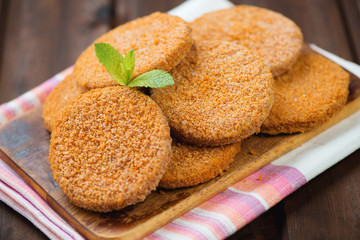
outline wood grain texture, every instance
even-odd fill
[[[8,5],[6,10],[7,14],[5,21],[4,33],[2,43],[2,59],[0,69],[0,88],[3,92],[0,96],[0,102],[6,102],[33,88],[52,76],[74,63],[79,54],[97,37],[108,30],[109,27],[107,23],[111,19],[101,20],[99,13],[104,7],[109,6],[109,1],[104,0],[98,1],[65,1],[57,0],[25,1],[16,0],[12,1],[6,1]]]
[[[325,49],[334,53],[344,58],[351,60],[352,55],[348,45],[346,34],[339,9],[336,0],[305,0],[301,1],[285,0],[233,0],[232,2],[239,4],[249,4],[267,8],[279,12],[293,20],[301,29],[304,37],[305,42],[314,43]]]
[[[7,8],[8,10],[9,1],[4,0],[0,0],[0,77],[1,75],[1,68],[3,60],[5,57],[4,53],[3,55],[4,49],[4,48],[5,32],[6,25],[8,13]],[[1,82],[1,77],[0,80]]]
[[[82,234],[90,239],[110,239],[114,238],[129,239],[141,239],[167,223],[194,208],[262,167],[317,135],[360,109],[360,96],[352,96],[352,100],[336,115],[326,123],[310,131],[300,134],[272,136],[263,135],[251,136],[242,143],[242,150],[236,157],[234,162],[223,175],[203,184],[194,187],[169,190],[163,192],[155,191],[148,196],[145,201],[118,211],[105,214],[92,212],[79,208],[72,204],[53,180],[51,174],[48,159],[48,153],[50,137],[41,120],[42,105],[5,125],[0,128],[0,157],[3,159],[45,199],[49,202],[51,206]],[[351,81],[360,81],[360,80],[352,75]],[[249,154],[255,149],[256,153]],[[354,94],[358,91],[350,91]],[[351,86],[358,86],[356,83]]]
[[[284,205],[287,213],[286,217],[288,222],[287,230],[293,238],[300,237],[304,239],[324,239],[325,235],[329,239],[343,239],[343,235],[348,239],[360,239],[360,206],[359,202],[360,196],[360,191],[359,187],[360,181],[360,165],[359,156],[360,150],[347,157],[346,161],[342,161],[312,181],[312,189],[304,188],[299,189],[298,194],[289,196]]]
[[[155,11],[166,12],[184,2],[183,0],[164,0],[152,1],[130,0],[114,0],[113,10],[115,16],[113,20],[113,27],[115,27],[126,22],[134,19],[140,17],[147,15]]]
[[[0,202],[0,239],[6,239],[11,240],[24,239],[24,235],[28,237],[27,239],[31,239],[42,240],[49,239],[45,235],[23,216],[16,212],[11,208],[1,201]],[[26,235],[23,234],[26,233]]]
[[[353,61],[360,63],[360,30],[359,26],[360,20],[360,0],[345,0],[347,1],[338,0],[339,7],[344,23],[344,28],[346,31],[349,43],[349,45],[352,50],[351,52]]]

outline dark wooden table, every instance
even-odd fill
[[[157,11],[167,11],[184,1],[178,0],[148,0],[83,0],[79,1],[63,0],[11,0],[0,0],[0,104],[8,101],[36,86],[53,75],[74,63],[77,57],[95,38],[112,28],[129,20]],[[360,149],[304,186],[248,225],[234,234],[230,239],[360,239]],[[279,12],[295,21],[302,29],[305,41],[314,43],[344,58],[360,63],[360,0],[267,0],[232,1],[237,4],[245,3],[265,7]],[[46,239],[45,235],[19,214],[0,201],[0,239]]]

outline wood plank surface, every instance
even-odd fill
[[[2,37],[2,59],[0,69],[0,90],[1,88],[0,102],[6,102],[33,88],[52,76],[74,63],[79,54],[98,36],[105,32],[109,29],[110,15],[107,20],[102,19],[100,14],[104,8],[110,9],[109,1],[105,0],[97,1],[63,1],[59,0],[25,1],[16,0],[12,1],[4,0],[6,7],[5,31]]]
[[[344,23],[344,28],[346,31],[347,35],[349,39],[349,45],[352,51],[352,57],[353,61],[360,63],[360,29],[359,25],[360,21],[360,0],[345,0],[347,1],[338,0],[339,6]]]
[[[349,48],[345,30],[343,26],[341,15],[336,0],[303,0],[301,1],[287,0],[235,0],[231,2],[238,4],[249,4],[267,8],[279,12],[293,20],[301,29],[304,37],[305,42],[314,43],[325,49],[326,49],[344,58],[351,60],[351,52]]]
[[[28,220],[20,214],[15,211],[7,205],[0,200],[0,235],[1,239],[5,238],[6,239],[13,240],[24,239],[24,236],[28,236],[28,239],[44,240],[48,238]]]
[[[359,201],[360,197],[359,180],[360,171],[359,150],[345,159],[348,160],[338,163],[337,165],[313,180],[311,188],[302,188],[295,194],[286,199],[284,205],[285,209],[289,235],[293,238],[314,239],[322,239],[327,235],[331,239],[345,239],[343,236],[347,236],[346,239],[358,239],[360,235]]]
[[[169,10],[177,6],[185,1],[182,0],[160,0],[154,1],[132,0],[115,0],[113,8],[114,9],[115,17],[113,24],[113,28],[114,27],[123,23],[134,19],[140,17],[147,15],[155,11],[167,12]]]
[[[45,0],[33,1],[18,1],[0,0],[0,103],[7,101],[30,89],[64,68],[72,64],[77,55],[99,34],[116,25],[157,10],[168,10],[182,1],[139,1],[124,0],[102,1],[64,1]],[[360,235],[358,231],[360,206],[359,196],[357,191],[360,181],[359,166],[360,152],[359,150],[288,197],[266,213],[233,235],[231,239],[303,239],[305,235],[307,239],[339,239],[339,233],[343,232],[341,239],[360,239]],[[247,3],[265,7],[281,12],[295,21],[302,29],[305,39],[341,56],[359,63],[359,0],[313,0],[298,1],[294,0],[249,0],[247,1],[232,1],[236,3]],[[0,238],[5,235],[7,239],[19,239],[23,236],[33,239],[45,238],[34,226],[4,204],[0,202]],[[61,56],[49,59],[48,55]],[[46,9],[47,15],[38,9]],[[59,17],[66,14],[66,19]],[[38,49],[44,45],[44,49]]]

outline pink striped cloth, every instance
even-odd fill
[[[146,239],[223,239],[235,232],[304,184],[360,147],[360,111],[351,116],[307,142],[300,147],[288,153],[239,182],[228,188],[226,190],[148,236]],[[83,237],[59,216],[28,184],[0,159],[0,199],[16,210],[33,223],[51,239],[83,239]],[[42,84],[17,98],[0,106],[0,125],[5,123],[42,103],[51,90],[67,75],[72,72],[72,68],[68,68]],[[232,6],[228,1],[220,0],[191,0],[171,11],[170,14],[179,15],[185,19],[190,20],[195,17],[195,9],[199,15],[199,8],[204,12]],[[360,66],[342,59],[313,45],[314,49],[360,77]]]

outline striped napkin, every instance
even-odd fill
[[[146,239],[223,239],[235,232],[316,176],[342,159],[360,147],[360,111],[359,111],[299,147],[288,153],[239,182],[187,213],[148,236]],[[61,218],[28,184],[0,159],[0,199],[28,219],[51,239],[84,239],[78,232]],[[0,106],[0,125],[5,123],[31,109],[43,103],[49,93],[64,77],[73,71],[71,67],[56,75],[39,86],[13,100]],[[233,6],[226,0],[191,0],[168,12],[182,17],[189,22],[205,12]],[[312,44],[312,48],[360,77],[360,66],[340,58]]]

